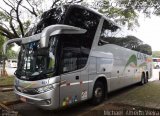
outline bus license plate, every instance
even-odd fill
[[[20,100],[24,102],[26,102],[26,98],[21,96],[20,95]]]

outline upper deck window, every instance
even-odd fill
[[[134,36],[128,35],[127,32],[126,32],[122,30],[117,26],[110,22],[106,20],[105,20],[103,24],[101,32],[100,37],[98,44],[100,46],[107,44],[113,44],[126,48],[140,52],[150,55],[152,54],[152,51],[150,46],[146,44],[145,44],[140,40]]]
[[[65,17],[64,21],[64,25],[65,24],[73,26],[82,28],[87,30],[86,34],[85,32],[85,39],[84,37],[85,44],[84,42],[85,47],[90,48],[91,48],[95,34],[100,20],[100,16],[97,14],[93,12],[88,10],[89,9],[82,8],[75,6],[71,6],[68,10]]]

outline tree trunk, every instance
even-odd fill
[[[5,57],[3,60],[3,66],[2,73],[2,77],[4,77],[8,76],[5,68]]]

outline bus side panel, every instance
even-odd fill
[[[102,46],[98,46],[97,45],[96,50],[100,52],[104,51],[102,52],[107,53],[111,53],[113,54],[113,58],[114,60],[112,70],[110,71],[111,75],[110,84],[111,82],[111,87],[110,91],[112,91],[123,87],[129,85],[133,83],[134,73],[134,67],[129,66],[131,65],[126,65],[131,56],[137,52],[134,52],[128,49],[112,44],[107,44]]]
[[[92,82],[88,84],[88,92],[89,90],[88,94],[88,98],[91,98],[92,97],[92,93],[94,84],[94,80],[96,79],[97,73],[96,75],[97,70],[96,66],[97,67],[96,61],[96,57],[90,57],[89,60],[89,64],[88,68],[89,66],[88,75],[88,80],[91,80]]]
[[[102,73],[97,73],[98,71],[98,65],[97,67],[98,64],[97,59],[98,59],[100,58],[90,56],[89,61],[88,69],[89,67],[88,74],[89,82],[88,86],[89,90],[87,91],[89,91],[88,96],[88,98],[92,98],[93,91],[94,85],[96,81],[99,77],[105,77],[107,81],[107,78],[106,74]]]
[[[109,77],[110,79],[110,71],[112,68],[113,62],[113,58],[107,58],[109,59],[102,57],[92,57],[91,55],[89,63],[89,81],[93,81],[90,83],[89,84],[89,98],[93,97],[92,96],[92,92],[93,92],[94,85],[97,79],[101,77],[105,77],[107,82],[107,87],[105,91],[108,91],[106,90],[110,89],[110,84],[107,80]],[[101,55],[97,53],[96,54],[96,55],[101,56],[103,55],[101,53]],[[93,55],[92,52],[91,54]]]
[[[94,50],[97,52],[102,52],[106,54],[111,53],[113,54],[113,58],[114,60],[112,70],[109,72],[111,73],[110,84],[111,87],[110,87],[109,91],[111,91],[127,86],[141,81],[141,76],[143,71],[146,74],[151,75],[151,66],[149,62],[151,62],[151,60],[150,56],[144,54],[139,52],[124,48],[117,45],[111,44],[107,44],[102,46],[97,46]],[[151,77],[150,75],[149,78]]]

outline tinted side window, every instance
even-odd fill
[[[146,54],[151,55],[152,55],[152,51],[151,47],[147,44],[142,44],[138,46],[136,51],[139,51]]]
[[[109,22],[105,20],[103,24],[103,26],[101,32],[100,38],[98,44],[100,46],[107,44],[118,44],[119,39],[122,35],[120,34],[123,34],[118,32],[120,31],[119,27],[116,26],[110,22]]]
[[[65,24],[73,26],[82,28],[87,30],[88,31],[84,34],[85,38],[85,44],[87,48],[91,48],[91,47],[95,34],[96,31],[99,23],[100,17],[100,16],[92,12],[85,9],[73,6],[71,6],[68,11],[65,18],[64,24]]]
[[[134,36],[127,35],[127,32],[125,32],[118,27],[113,24],[110,22],[105,20],[102,28],[100,38],[98,44],[100,46],[107,44],[113,44],[133,50],[144,53],[150,55],[152,54],[152,51],[150,46],[146,44],[145,44],[140,40]]]
[[[65,47],[63,50],[63,67],[62,65],[63,69],[62,68],[63,72],[63,73],[76,70],[78,69],[78,59],[80,55],[80,49],[73,46],[69,47]]]
[[[90,49],[86,48],[82,46],[81,45],[81,50],[80,63],[79,61],[80,65],[79,63],[79,68],[83,68],[86,64],[87,63],[90,51]]]
[[[137,38],[133,36],[128,36],[130,35],[123,37],[120,38],[121,43],[120,41],[120,46],[133,50],[140,51],[136,48],[138,48],[138,46],[143,44],[143,42]]]
[[[62,36],[61,35],[62,43],[62,47],[63,45],[62,51],[62,55],[63,53],[62,58],[62,73],[73,71],[78,69],[78,60],[80,56],[80,49],[79,40],[74,39],[76,40],[73,39],[75,38],[69,38],[68,35],[65,35],[64,38],[64,40]]]
[[[81,35],[78,34],[74,35],[61,35],[60,38],[63,48],[62,46],[62,73],[70,72],[73,71],[83,68],[86,64],[87,63],[90,50],[91,49],[86,48],[84,44],[83,45],[83,41],[84,35]]]

